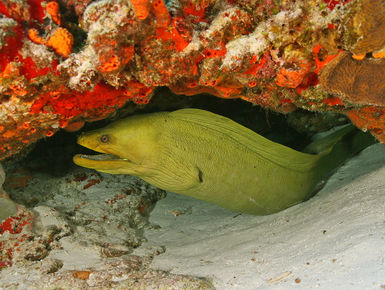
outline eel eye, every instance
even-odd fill
[[[108,135],[103,135],[100,137],[100,141],[103,143],[105,143],[109,142],[110,138]]]

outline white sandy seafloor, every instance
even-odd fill
[[[385,289],[385,147],[379,143],[366,149],[343,166],[328,180],[326,185],[314,198],[276,214],[268,216],[260,216],[240,215],[194,199],[173,194],[158,202],[151,215],[150,222],[160,225],[160,229],[144,231],[148,241],[137,249],[136,253],[146,252],[146,247],[164,245],[166,252],[155,257],[151,265],[152,269],[160,269],[176,273],[210,278],[217,289]]]

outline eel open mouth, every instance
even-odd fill
[[[93,169],[104,172],[111,173],[124,173],[120,171],[125,168],[131,163],[128,159],[124,158],[119,158],[121,157],[111,154],[97,154],[93,155],[81,154],[76,154],[73,158],[73,162],[78,165],[84,167]]]
[[[92,155],[80,154],[75,155],[79,158],[87,159],[91,160],[100,161],[119,160],[126,160],[128,159],[124,159],[112,154],[102,154]]]

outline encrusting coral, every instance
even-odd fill
[[[361,104],[380,106],[385,106],[385,81],[383,76],[385,75],[385,59],[366,58],[362,60],[354,60],[351,55],[347,53],[342,53],[327,65],[320,75],[320,81],[325,90],[338,95],[342,96],[343,99],[352,103]]]
[[[354,15],[351,19],[353,28],[355,29],[351,32],[359,36],[358,40],[352,46],[350,50],[353,54],[358,55],[365,55],[368,53],[374,52],[385,47],[385,1],[381,0],[372,0],[370,1],[362,1],[361,6],[361,12]]]
[[[379,89],[371,88],[364,94],[364,88],[336,88],[333,81],[325,77],[343,71],[343,79],[348,79],[359,85],[374,72],[383,71],[383,60],[366,59],[366,55],[378,58],[384,56],[384,41],[383,33],[385,9],[384,0],[348,0],[275,1],[267,0],[253,1],[133,0],[129,1],[117,0],[110,1],[70,0],[60,2],[37,0],[2,0],[0,4],[0,12],[3,16],[0,20],[0,160],[9,157],[41,138],[52,135],[61,128],[72,131],[80,129],[85,122],[106,118],[130,100],[138,104],[147,104],[157,86],[167,86],[176,93],[189,95],[208,93],[223,98],[238,98],[283,113],[291,112],[299,107],[310,111],[330,111],[344,113],[357,124],[355,112],[363,112],[369,106],[382,111],[381,97],[384,80],[383,74],[375,79]],[[378,125],[384,121],[382,115],[370,118]],[[378,131],[366,126],[383,143],[385,138],[378,135]],[[359,113],[362,118],[368,115]]]

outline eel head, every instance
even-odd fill
[[[133,117],[117,121],[104,128],[84,133],[77,140],[78,144],[101,154],[92,155],[78,154],[73,157],[74,163],[80,166],[97,170],[103,172],[114,174],[131,174],[139,176],[145,174],[146,169],[150,167],[154,150],[155,140],[152,126],[142,117]]]

